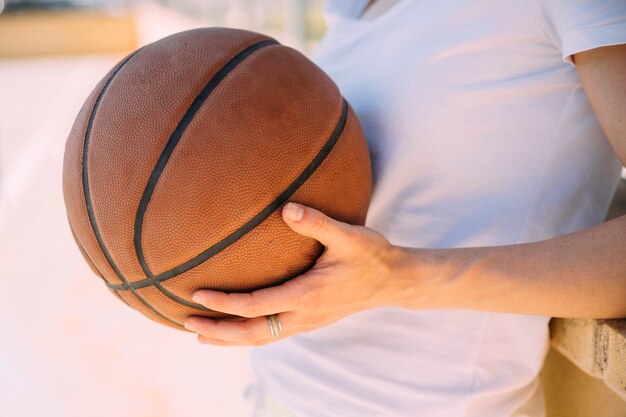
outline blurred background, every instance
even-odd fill
[[[194,336],[156,324],[120,303],[89,270],[72,239],[66,219],[61,184],[64,144],[71,126],[85,98],[108,70],[128,52],[175,32],[202,26],[229,26],[263,32],[310,55],[325,30],[321,14],[322,0],[175,0],[150,1],[106,0],[0,0],[0,417],[175,417],[251,416],[252,404],[243,397],[251,377],[245,348],[222,348],[198,345]]]
[[[158,325],[120,303],[96,278],[83,260],[71,236],[65,215],[61,184],[64,145],[71,126],[85,98],[108,70],[128,52],[173,33],[201,26],[237,27],[266,33],[310,56],[325,30],[322,18],[322,0],[99,0],[0,0],[0,417],[225,417],[250,417],[252,404],[243,396],[252,377],[245,348],[222,348],[198,345],[194,336]],[[550,417],[623,416],[626,411],[626,395],[619,397],[598,379],[590,377],[552,349],[543,372]],[[626,212],[626,181],[622,181],[609,214],[610,219]],[[585,333],[575,342],[592,346]],[[591,330],[603,325],[588,320]],[[564,321],[580,327],[580,321]]]

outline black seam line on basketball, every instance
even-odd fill
[[[171,135],[162,152],[150,176],[140,201],[135,218],[134,229],[134,244],[136,255],[143,271],[146,275],[146,279],[162,293],[174,301],[182,305],[203,311],[214,311],[199,304],[188,301],[174,294],[162,286],[150,269],[144,255],[142,242],[143,234],[143,223],[145,214],[157,183],[174,150],[188,126],[204,103],[217,86],[236,66],[256,51],[267,46],[280,44],[275,40],[270,39],[258,42],[247,47],[238,53],[225,64],[208,82],[197,95],[181,119]]]
[[[84,249],[82,245],[78,240],[78,239],[70,223],[70,228],[76,242],[78,246],[80,251],[93,267],[95,270],[98,276],[102,279],[105,284],[109,284],[108,283],[104,276]],[[121,301],[128,306],[132,308],[125,299],[121,296],[117,290],[111,288],[107,285],[112,293]]]
[[[91,258],[84,249],[83,245],[82,245],[78,239],[72,226],[68,218],[68,222],[70,229],[71,233],[81,253],[91,264],[95,270],[97,275],[105,282],[107,282],[103,275],[97,267]]]
[[[71,224],[68,219],[69,226],[72,234],[75,240],[80,251],[83,255],[89,262],[95,270],[97,275],[101,278],[104,283],[108,285],[109,284],[102,273],[97,267],[95,263],[92,259],[87,253],[77,237],[73,228]],[[127,301],[120,295],[118,291],[109,287],[111,291],[117,298],[130,307]]]
[[[341,116],[331,135],[315,157],[294,181],[274,200],[261,211],[236,230],[215,244],[193,258],[174,268],[158,275],[153,280],[147,279],[124,285],[111,285],[111,288],[118,290],[123,290],[143,288],[152,285],[154,280],[161,282],[165,281],[189,270],[199,265],[237,241],[260,224],[293,195],[306,181],[326,158],[333,148],[344,129],[348,112],[347,102],[343,100]]]
[[[70,228],[72,229],[72,233],[78,245],[79,249],[85,258],[88,259],[98,275],[108,287],[108,283],[104,276],[101,272],[97,267],[94,262],[84,249],[82,245],[78,240],[70,224]],[[128,302],[120,295],[118,291],[109,287],[110,291],[121,301],[128,306],[132,308]]]
[[[80,251],[93,267],[97,274],[108,287],[108,283],[104,276],[98,268],[94,262],[85,250],[83,246],[80,242],[68,218],[68,225],[69,223],[70,230]],[[111,291],[117,298],[130,307],[127,301],[120,295],[118,291],[109,287]]]
[[[108,251],[103,241],[95,218],[89,188],[87,163],[88,165],[88,149],[91,132],[96,113],[103,97],[114,79],[121,70],[139,51],[139,49],[126,58],[113,73],[106,82],[99,94],[95,102],[90,115],[83,145],[82,168],[82,177],[83,189],[88,216],[94,233],[101,249],[110,266],[119,278],[124,284],[128,284],[128,282],[116,265]],[[176,326],[183,328],[182,324],[177,322],[166,316],[150,304],[131,288],[130,290],[141,303],[160,317]],[[106,284],[111,288],[111,283]]]

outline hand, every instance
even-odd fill
[[[307,332],[330,324],[361,310],[394,304],[394,292],[390,284],[398,262],[398,247],[393,246],[383,235],[369,228],[351,225],[335,220],[312,208],[289,202],[282,210],[283,220],[296,232],[315,239],[327,247],[311,270],[280,285],[247,293],[227,293],[209,290],[198,290],[193,297],[194,301],[214,310],[248,318],[243,321],[218,321],[196,316],[188,318],[184,323],[187,329],[198,333],[198,342],[222,346],[261,345],[299,333]],[[271,338],[266,316],[271,314],[278,314],[282,329],[282,337]]]

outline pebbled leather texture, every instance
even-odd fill
[[[238,318],[200,308],[190,298],[195,290],[206,288],[228,291],[249,291],[281,283],[311,268],[324,249],[318,242],[292,232],[281,219],[282,199],[274,210],[272,204],[291,186],[294,192],[286,200],[310,205],[341,221],[363,225],[371,195],[370,159],[365,140],[351,106],[346,106],[335,84],[305,56],[260,34],[228,28],[202,28],[173,35],[144,47],[115,66],[94,89],[78,115],[65,146],[63,185],[68,217],[75,238],[87,262],[118,297],[153,320],[177,328],[191,314],[223,319]],[[188,269],[179,267],[226,238],[265,210],[266,214],[250,229],[200,263]],[[300,186],[293,185],[330,140],[343,118],[346,122],[330,151]],[[153,171],[184,117],[187,124],[156,175]],[[189,110],[207,84],[222,76],[192,115]],[[253,45],[252,51],[233,64],[231,60]],[[138,217],[142,199],[149,194],[142,217]],[[152,174],[156,181],[151,193],[145,193]]]

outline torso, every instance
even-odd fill
[[[537,24],[535,2],[528,0],[377,0],[363,13],[366,0],[329,0],[329,29],[313,60],[333,78],[359,118],[372,155],[374,188],[366,225],[383,233],[394,244],[412,247],[450,247],[502,245],[541,240],[602,222],[619,176],[621,166],[598,125],[586,99],[575,70]],[[298,335],[253,351],[252,364],[264,388],[300,416],[383,416],[480,417],[541,416],[538,379],[548,339],[547,317],[455,310],[411,311],[393,308],[363,311],[315,332]],[[534,410],[522,409],[524,403],[533,405]]]

